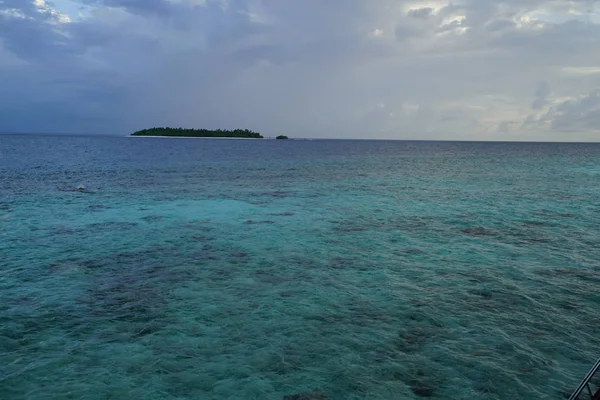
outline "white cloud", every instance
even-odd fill
[[[28,17],[18,9],[16,8],[7,8],[5,9],[0,9],[0,16],[2,16],[6,18],[27,19]]]
[[[403,4],[403,10],[408,14],[415,11],[424,10],[430,10],[429,13],[434,14],[438,12],[452,3],[444,0],[425,0],[423,1],[408,1]]]
[[[413,115],[417,113],[420,109],[420,105],[415,103],[405,102],[403,102],[401,106],[401,110],[404,115]]]
[[[62,24],[72,22],[69,16],[65,14],[59,12],[54,9],[44,0],[33,0],[33,3],[36,8],[38,12],[46,14],[50,16],[49,22],[57,24]]]
[[[597,75],[600,74],[600,66],[582,66],[578,67],[564,67],[561,69],[566,75],[577,76]]]
[[[369,36],[373,38],[377,38],[383,36],[384,32],[383,30],[379,29],[375,29],[369,33]]]

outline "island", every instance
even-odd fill
[[[284,135],[280,135],[276,137],[276,139],[281,140],[287,140],[288,138],[288,137]]]
[[[144,136],[167,137],[190,137],[213,138],[242,138],[246,139],[250,138],[255,139],[263,139],[262,135],[247,129],[223,130],[219,129],[215,130],[199,129],[169,128],[171,127],[155,127],[153,128],[140,130],[131,134],[131,136]]]

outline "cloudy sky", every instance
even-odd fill
[[[249,128],[270,135],[282,133],[297,137],[329,137],[419,139],[600,141],[600,0],[433,0],[413,1],[393,0],[53,0],[0,0],[0,132],[98,133],[121,134],[151,126],[173,126],[219,128]]]

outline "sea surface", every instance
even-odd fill
[[[278,399],[304,392],[331,399],[565,399],[600,355],[600,144],[470,143],[451,142],[214,140],[106,137],[0,136],[0,399]]]

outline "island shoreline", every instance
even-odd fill
[[[212,130],[208,129],[182,128],[160,127],[154,127],[152,128],[139,130],[131,134],[131,136],[160,137],[186,137],[215,138],[252,138],[261,139],[265,138],[259,133],[247,129],[224,130],[222,129]]]
[[[127,135],[124,137],[135,138],[150,138],[173,139],[204,139],[227,140],[274,140],[276,139],[264,138],[249,138],[227,137],[210,137],[188,136],[163,136],[141,135]]]

